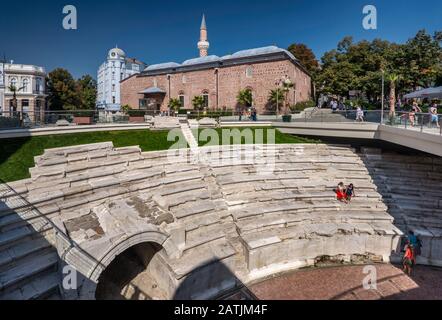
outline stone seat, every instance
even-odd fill
[[[308,224],[329,222],[332,223],[368,223],[372,221],[382,221],[393,222],[393,218],[381,210],[363,211],[350,210],[322,211],[317,211],[289,213],[271,213],[261,216],[241,219],[236,222],[239,232],[242,234],[263,230],[275,227],[288,227],[300,224]]]
[[[198,246],[198,250],[194,250],[190,249],[185,251],[179,259],[163,258],[174,273],[176,279],[181,279],[188,275],[196,269],[196,267],[200,268],[217,262],[221,262],[228,258],[233,256],[237,253],[227,240],[223,239],[218,239]]]

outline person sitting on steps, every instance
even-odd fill
[[[342,202],[347,203],[346,196],[346,190],[343,182],[340,182],[337,187],[335,191],[337,198],[338,201]]]
[[[356,196],[355,193],[355,189],[353,184],[351,183],[346,189],[346,200],[349,202],[351,202],[352,198]]]

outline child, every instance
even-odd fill
[[[354,186],[355,185],[351,184],[347,187],[346,192],[346,199],[349,203],[351,201],[352,197],[355,197],[355,193]]]
[[[415,260],[413,247],[409,241],[407,241],[407,245],[405,247],[405,252],[403,260],[403,271],[409,275],[410,277],[411,275],[412,269],[415,263]]]
[[[340,182],[337,187],[335,191],[337,196],[337,200],[343,202],[347,203],[346,196],[345,187],[343,182]]]

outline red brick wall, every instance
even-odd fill
[[[218,68],[219,86],[218,107],[236,108],[236,97],[239,91],[250,87],[253,91],[254,103],[260,114],[265,110],[270,90],[275,89],[275,81],[287,75],[295,82],[296,92],[296,99],[294,89],[287,95],[290,104],[307,100],[311,98],[311,78],[289,60],[269,62]],[[185,109],[193,109],[191,102],[194,96],[200,95],[204,92],[209,92],[209,108],[217,108],[216,83],[216,73],[214,68],[206,70],[172,74],[170,81],[170,96],[177,99],[181,91],[185,95]],[[138,92],[150,87],[156,86],[167,92],[160,108],[167,111],[169,96],[169,82],[166,75],[145,77],[136,76],[121,82],[121,105],[127,104],[136,109],[139,105],[139,100],[144,96]],[[252,68],[252,76],[247,78],[246,71],[248,67]]]

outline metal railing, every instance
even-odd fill
[[[206,111],[188,110],[182,110],[178,112],[163,112],[151,110],[132,110],[127,114],[119,113],[115,114],[94,110],[56,111],[26,112],[0,112],[0,130],[23,128],[55,127],[60,126],[116,124],[137,123],[148,123],[152,121],[152,117],[161,116],[172,116],[189,119],[201,119],[206,117],[213,118],[218,122],[283,122],[306,123],[376,123],[411,130],[442,135],[441,123],[442,115],[432,115],[428,113],[415,113],[404,111],[398,111],[391,117],[389,111],[373,110],[363,111],[363,116],[354,109],[332,111],[328,109],[315,108],[302,111],[293,112],[288,115],[276,114],[276,112],[254,115],[250,112],[242,112],[230,110],[210,110]]]

